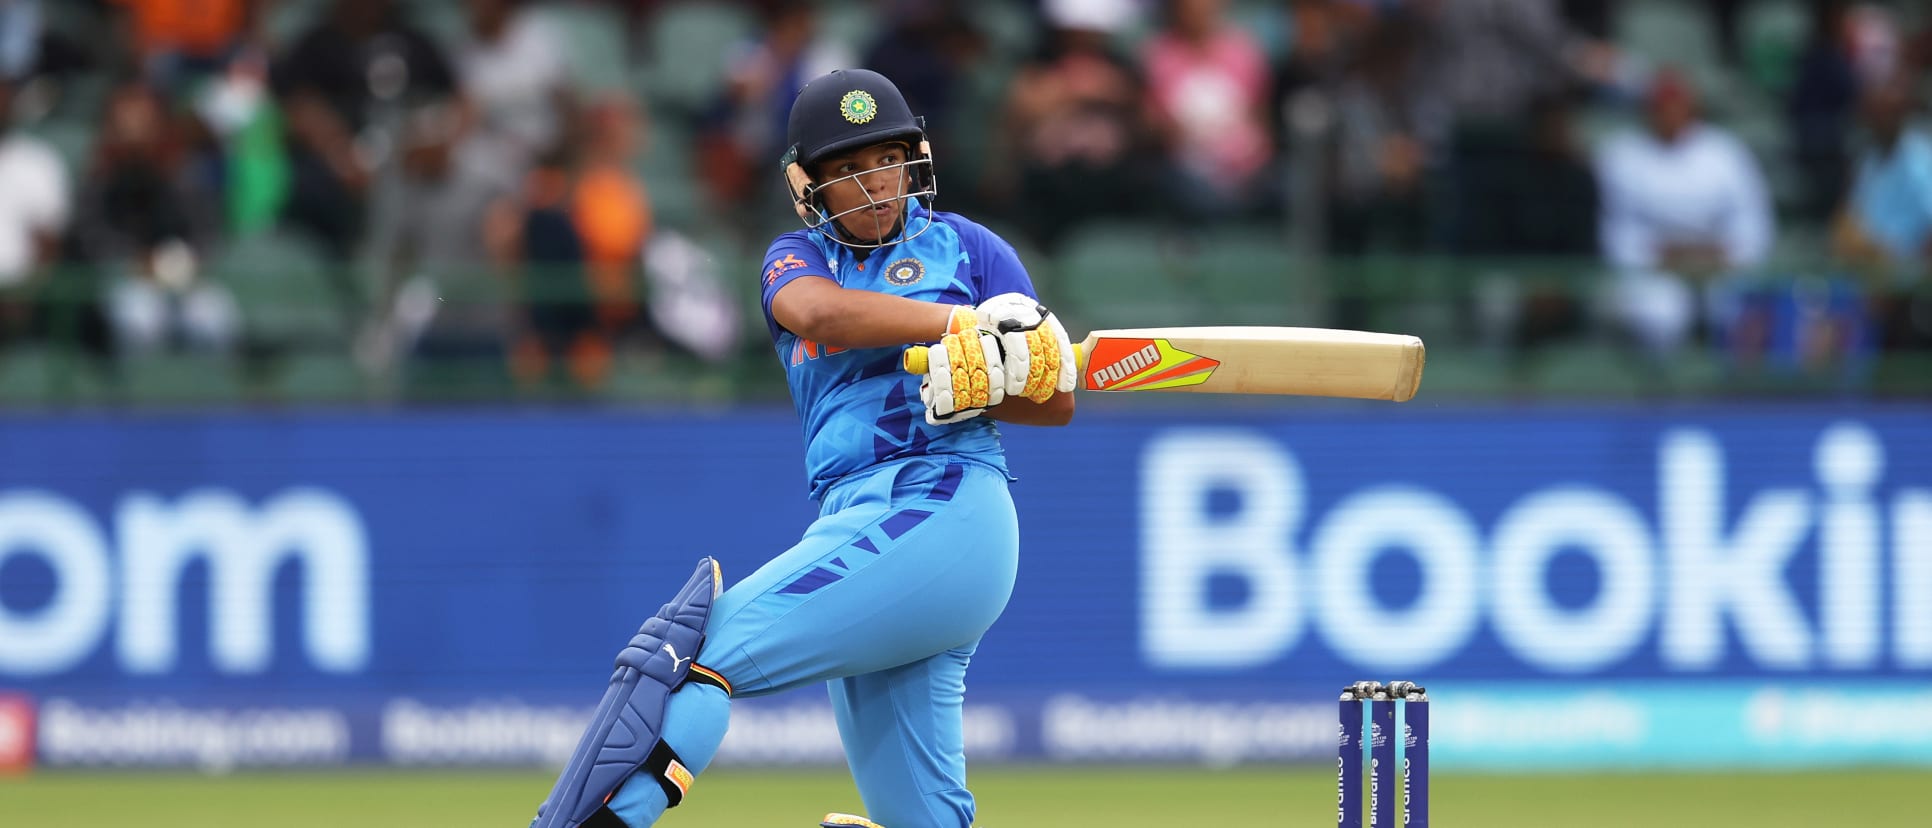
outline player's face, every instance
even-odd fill
[[[817,166],[815,180],[823,183],[819,189],[826,211],[852,239],[864,243],[875,243],[891,237],[896,232],[904,210],[903,200],[911,188],[910,170],[907,166],[908,148],[904,143],[892,142],[867,147],[823,160]]]

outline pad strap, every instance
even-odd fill
[[[694,782],[694,775],[685,765],[675,751],[667,742],[660,739],[642,765],[642,769],[651,773],[668,798],[667,808],[676,807],[688,793],[690,787]]]
[[[679,805],[693,783],[694,777],[674,750],[665,742],[660,739],[641,766],[660,786],[668,800],[667,809]],[[609,808],[608,801],[581,824],[579,828],[631,828]]]
[[[690,667],[684,682],[714,686],[725,692],[728,697],[734,692],[729,682],[720,674],[700,664],[693,663]]]

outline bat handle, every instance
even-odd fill
[[[922,375],[926,373],[929,367],[928,358],[928,346],[914,345],[907,348],[902,355],[902,367],[907,373],[915,375]]]
[[[902,368],[908,373],[915,375],[922,375],[926,373],[929,367],[928,354],[929,346],[915,345],[908,347],[902,354]],[[1083,343],[1073,343],[1072,348],[1077,371],[1084,366],[1086,355]]]

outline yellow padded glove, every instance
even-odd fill
[[[1008,387],[998,338],[970,327],[964,331],[946,334],[928,352],[928,369],[921,383],[921,399],[925,403],[927,422],[937,425],[968,419],[1003,401]]]

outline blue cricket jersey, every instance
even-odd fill
[[[812,498],[819,499],[829,485],[844,476],[888,460],[927,454],[965,455],[1006,471],[996,423],[983,417],[938,427],[926,423],[919,393],[920,379],[901,370],[902,346],[852,350],[828,347],[806,340],[779,325],[772,315],[771,298],[790,281],[807,275],[831,279],[845,288],[878,291],[930,302],[971,305],[1010,291],[1038,297],[1013,247],[983,227],[957,214],[933,211],[908,198],[906,226],[916,230],[930,217],[931,226],[911,239],[867,251],[864,258],[815,230],[799,230],[780,235],[769,248],[762,268],[764,314],[803,427]]]

